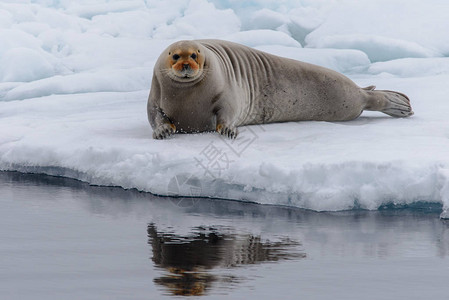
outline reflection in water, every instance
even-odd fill
[[[448,272],[446,261],[449,257],[449,222],[440,220],[441,205],[422,203],[405,206],[385,206],[377,211],[314,212],[300,209],[233,201],[189,198],[191,205],[179,205],[181,198],[157,197],[147,193],[113,187],[94,186],[75,180],[41,175],[23,174],[15,172],[0,172],[0,236],[12,236],[12,239],[1,239],[0,254],[13,264],[20,261],[35,261],[37,252],[43,260],[38,269],[40,274],[52,274],[49,281],[45,276],[36,276],[33,282],[43,285],[53,280],[57,286],[65,281],[55,270],[56,264],[41,257],[51,257],[55,253],[70,253],[81,246],[94,253],[101,253],[106,260],[98,260],[96,256],[72,255],[64,264],[63,273],[70,268],[77,269],[80,261],[86,259],[85,272],[95,275],[98,290],[106,291],[101,284],[111,276],[111,266],[117,266],[116,261],[138,260],[133,269],[124,268],[120,273],[122,287],[136,280],[131,275],[142,274],[141,283],[153,279],[156,284],[143,287],[153,293],[155,286],[170,294],[186,295],[227,294],[230,290],[222,290],[227,286],[242,288],[248,283],[253,288],[252,274],[285,282],[292,282],[293,293],[305,285],[316,285],[320,270],[331,268],[323,274],[323,283],[330,274],[345,274],[335,267],[345,264],[328,264],[343,260],[348,262],[355,261],[362,267],[378,261],[387,268],[384,272],[395,273],[398,266],[417,274],[427,271],[436,274],[436,280]],[[112,239],[107,239],[112,245],[121,249],[123,241],[139,244],[118,252],[85,234],[82,227],[74,224],[106,224],[98,218],[108,220],[119,232],[110,231]],[[277,273],[267,268],[244,267],[228,269],[237,266],[250,266],[255,263],[305,257],[301,245],[294,241],[300,241],[307,250],[308,264],[301,263],[301,273]],[[0,268],[0,285],[8,286],[12,283],[24,290],[23,279],[35,274],[36,264],[23,264],[20,268],[14,267],[16,275],[25,274],[23,278],[13,277],[8,268]],[[140,247],[141,240],[147,237],[140,234],[122,234],[141,230],[142,226],[148,230],[148,240],[153,249],[152,257],[157,269],[148,268],[148,254],[142,254]],[[58,236],[49,244],[35,240],[38,251],[10,251],[6,249],[27,249],[31,236],[42,237]],[[88,232],[102,240],[105,233],[98,228],[90,227]],[[71,287],[78,292],[86,289],[82,282],[70,282]],[[398,286],[384,281],[378,289],[393,290]],[[357,284],[357,278],[351,277],[346,287],[351,291]],[[431,270],[422,267],[426,261],[442,266]],[[44,216],[51,216],[51,222],[35,223],[31,220],[42,220]],[[278,235],[287,236],[294,240],[279,240]],[[273,285],[273,292],[279,292],[281,287]],[[97,268],[103,263],[103,272]],[[261,238],[257,232],[264,232]],[[15,233],[24,233],[22,237]]]
[[[166,287],[171,294],[188,296],[193,295],[204,295],[214,282],[225,282],[228,286],[239,281],[235,276],[212,275],[209,270],[215,268],[231,268],[236,266],[283,260],[304,258],[306,254],[297,250],[301,243],[287,238],[274,242],[268,240],[264,241],[260,237],[249,234],[238,234],[232,233],[232,229],[219,227],[195,227],[189,235],[178,235],[171,233],[159,232],[154,224],[149,224],[147,229],[149,239],[149,243],[152,247],[153,253],[152,259],[156,266],[163,268],[167,271],[165,275],[154,279],[156,284]]]

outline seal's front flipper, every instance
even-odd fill
[[[218,124],[216,128],[216,131],[220,134],[231,139],[233,139],[237,137],[238,133],[238,129],[234,127],[229,127],[225,125],[221,124]]]
[[[234,117],[236,114],[232,105],[231,105],[223,98],[216,103],[218,108],[214,110],[216,117],[216,131],[221,135],[227,137],[231,139],[235,139],[238,134],[237,126],[235,126],[236,122],[235,123]]]
[[[156,128],[153,132],[153,138],[156,139],[164,139],[169,137],[175,133],[176,133],[176,127],[174,124],[164,123]]]

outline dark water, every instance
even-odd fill
[[[30,175],[0,171],[0,299],[157,299],[170,298],[235,299],[362,299],[430,299],[434,297],[446,299],[449,274],[449,224],[439,219],[440,208],[422,204],[413,208],[395,209],[388,207],[378,211],[353,211],[334,213],[320,213],[297,209],[231,201],[205,199],[156,197],[145,193],[117,188],[91,186],[74,180],[38,175]]]

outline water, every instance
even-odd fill
[[[449,273],[449,223],[439,219],[440,207],[429,207],[425,204],[409,209],[386,208],[378,211],[353,211],[334,213],[319,213],[297,209],[221,200],[157,197],[147,194],[115,188],[90,186],[84,183],[62,178],[0,171],[0,299],[162,299],[185,298],[196,299],[364,299],[419,299],[446,298]]]

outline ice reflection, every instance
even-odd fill
[[[214,227],[194,227],[189,235],[179,235],[169,232],[159,232],[155,224],[151,223],[147,228],[149,240],[153,254],[152,259],[156,266],[165,269],[165,275],[153,279],[155,283],[166,288],[170,294],[183,296],[204,295],[210,290],[214,283],[220,283],[230,287],[242,279],[231,275],[220,275],[212,273],[210,269],[225,269],[245,265],[284,260],[305,258],[306,254],[300,250],[300,242],[285,238],[276,241],[264,240],[259,236],[255,236],[251,234],[235,234],[232,228],[218,226]]]

